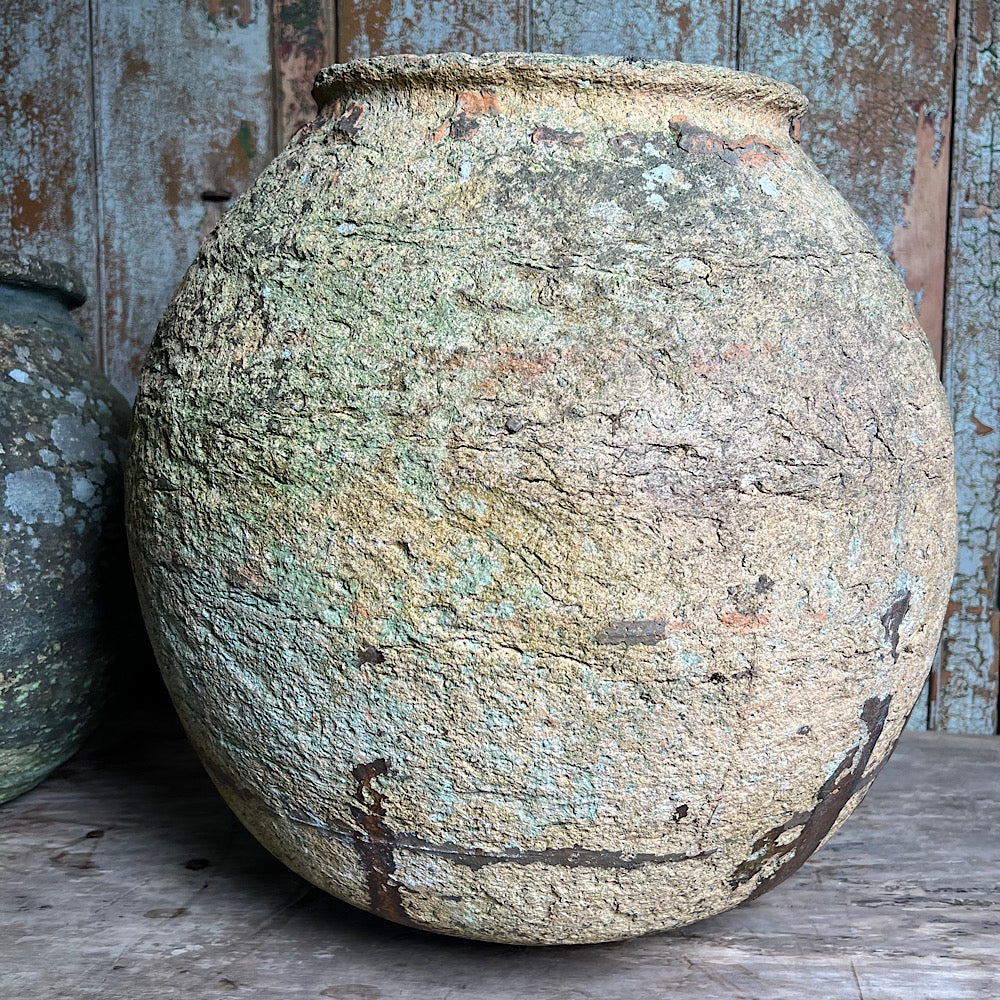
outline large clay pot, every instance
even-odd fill
[[[162,669],[191,738],[229,804],[267,847],[308,879],[348,901],[400,922],[466,936],[525,944],[618,939],[700,919],[766,890],[793,872],[853,808],[892,749],[929,670],[954,562],[955,499],[949,414],[930,353],[900,280],[870,234],[795,144],[802,95],[767,79],[706,67],[531,55],[376,58],[325,70],[314,90],[321,110],[230,212],[188,272],[153,344],[137,400],[128,487],[133,560]]]
[[[122,505],[124,448],[128,425],[128,405],[85,354],[83,332],[70,314],[86,297],[77,274],[52,261],[0,252],[0,472],[3,506],[0,518],[0,803],[30,789],[76,750],[95,722],[107,695],[125,632],[123,615],[135,608],[128,571]]]

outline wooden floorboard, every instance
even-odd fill
[[[100,738],[35,790],[0,809],[0,997],[11,1000],[78,998],[333,998],[337,1000],[619,1000],[841,1000],[998,1000],[1000,988],[1000,738],[909,732],[863,805],[834,840],[787,883],[752,904],[673,933],[611,945],[532,949],[474,943],[417,932],[382,922],[327,897],[283,868],[246,834],[219,799],[178,730],[155,712]]]

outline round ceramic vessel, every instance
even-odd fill
[[[548,943],[612,940],[689,923],[763,892],[792,873],[854,807],[893,747],[929,670],[954,562],[955,503],[949,414],[932,358],[900,280],[868,231],[795,144],[801,94],[759,77],[699,66],[521,55],[390,57],[329,68],[316,81],[320,111],[229,213],[188,272],[157,333],[137,399],[128,487],[132,557],[162,670],[194,744],[232,808],[269,849],[314,883],[359,906],[409,925],[494,941]]]
[[[122,473],[129,412],[125,401],[93,365],[84,350],[84,334],[70,313],[86,299],[81,279],[69,269],[41,258],[0,252],[0,471],[3,508],[0,512],[0,803],[28,790],[75,752],[94,724],[108,692],[121,635],[122,610],[131,598],[122,509]]]

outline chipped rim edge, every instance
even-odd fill
[[[8,250],[0,249],[0,285],[40,292],[51,295],[71,309],[81,306],[87,299],[86,287],[80,273],[68,266],[44,257]]]
[[[806,113],[809,101],[797,88],[764,76],[716,66],[607,56],[574,57],[544,53],[494,52],[473,56],[458,51],[423,55],[399,54],[335,64],[319,71],[311,94],[320,109],[339,97],[383,87],[446,86],[482,86],[524,81],[532,76],[544,81],[569,84],[576,90],[580,81],[619,88],[639,88],[649,94],[680,94],[696,97],[725,97],[755,109],[797,118]]]

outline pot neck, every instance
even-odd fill
[[[660,104],[667,115],[680,102],[697,102],[711,113],[773,123],[787,129],[788,122],[804,115],[809,102],[796,88],[765,77],[714,66],[596,56],[572,57],[539,53],[488,53],[477,57],[455,52],[420,56],[410,55],[385,56],[330,66],[318,75],[312,94],[321,110],[364,95],[397,93],[418,100],[420,95],[486,90],[515,95],[517,104],[524,100],[597,108],[636,100],[651,109]]]

